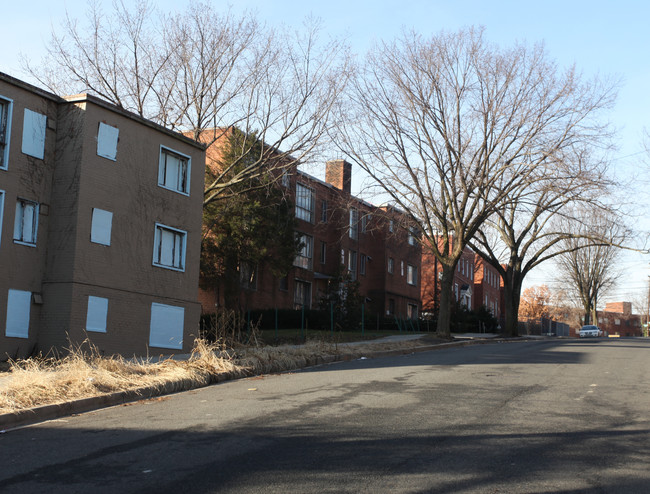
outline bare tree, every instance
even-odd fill
[[[466,29],[455,33],[438,35],[426,40],[414,33],[404,35],[400,40],[380,45],[370,53],[355,83],[348,107],[352,113],[339,137],[345,153],[375,180],[381,192],[408,213],[421,230],[423,247],[430,250],[442,267],[438,333],[449,336],[453,274],[463,250],[488,218],[508,204],[514,192],[524,189],[540,177],[551,156],[585,138],[602,134],[602,128],[591,116],[610,103],[614,93],[596,83],[582,83],[573,69],[562,72],[549,60],[541,46],[529,47],[517,45],[509,49],[500,49],[485,42],[482,29]]]
[[[616,218],[606,214],[596,214],[591,217],[589,222],[580,223],[570,222],[578,235],[563,240],[563,252],[556,258],[557,278],[568,285],[570,290],[579,302],[583,310],[584,318],[584,324],[598,324],[597,317],[597,309],[599,300],[610,290],[615,286],[620,273],[617,267],[617,258],[621,250],[619,246],[625,232]],[[594,243],[592,239],[598,236],[609,241],[599,245]]]
[[[608,190],[616,185],[607,175],[606,163],[592,158],[581,148],[578,153],[571,147],[549,156],[544,164],[539,166],[536,172],[537,177],[511,193],[509,201],[482,225],[470,243],[477,252],[499,272],[504,282],[505,324],[504,333],[511,336],[517,336],[521,289],[525,278],[532,269],[560,254],[574,249],[574,245],[562,241],[579,237],[580,233],[573,225],[580,222],[580,218],[574,217],[579,205],[592,207],[601,211],[614,210],[612,206],[605,202]],[[583,238],[584,246],[609,244],[610,238],[590,230],[582,232],[588,236]],[[599,134],[595,131],[591,136],[583,135],[581,145],[594,145],[592,139]],[[603,128],[598,143],[606,142],[607,134]]]
[[[39,66],[25,61],[26,70],[53,92],[63,95],[72,91],[93,93],[125,109],[187,135],[210,146],[235,129],[262,142],[262,146],[242,145],[239,160],[221,161],[218,146],[208,155],[214,179],[206,183],[204,205],[227,196],[234,184],[261,183],[255,179],[269,176],[280,177],[284,171],[318,156],[331,123],[330,114],[346,83],[350,71],[346,44],[338,40],[320,42],[318,21],[308,19],[302,28],[293,33],[267,28],[249,14],[217,13],[211,3],[191,2],[183,14],[167,15],[157,12],[152,1],[140,0],[131,8],[119,0],[114,2],[112,11],[104,14],[96,3],[90,3],[86,21],[81,22],[68,16],[59,33],[55,32],[48,47],[48,55]]]

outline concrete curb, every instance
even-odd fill
[[[145,387],[127,391],[123,391],[80,399],[62,403],[41,406],[0,415],[0,434],[11,429],[72,415],[100,409],[200,388],[226,381],[249,377],[253,377],[255,374],[241,376],[229,373],[223,373],[208,379],[203,384],[189,381],[174,381],[158,386]],[[364,353],[365,358],[378,358],[411,354],[462,346],[500,342],[529,341],[523,338],[491,338],[483,340],[467,340],[410,348],[379,351]],[[357,360],[360,356],[354,355],[337,355],[319,356],[312,359],[307,359],[304,366],[294,370],[303,369],[338,362]]]

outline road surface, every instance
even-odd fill
[[[0,491],[22,493],[62,492],[71,493],[155,492],[160,493],[412,492],[520,493],[525,492],[650,492],[650,341],[638,339],[592,339],[492,343],[389,358],[365,359],[319,367],[300,372],[248,379],[44,423],[0,434]]]

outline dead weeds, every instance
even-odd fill
[[[0,387],[0,414],[13,412],[50,404],[54,404],[111,393],[149,387],[162,389],[177,385],[176,390],[203,386],[226,379],[295,370],[306,366],[329,361],[333,357],[358,358],[375,351],[405,350],[432,343],[418,340],[386,343],[376,342],[352,345],[340,345],[318,341],[310,341],[303,345],[269,346],[227,346],[222,343],[210,344],[203,340],[197,340],[189,358],[185,360],[166,359],[161,361],[142,359],[125,359],[118,356],[104,357],[88,342],[70,350],[66,357],[59,359],[31,359],[9,362],[10,372],[6,374],[7,383]]]

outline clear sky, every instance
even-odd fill
[[[376,41],[393,39],[404,29],[413,29],[425,35],[472,25],[485,25],[487,38],[503,46],[511,45],[514,41],[544,42],[548,53],[561,66],[575,65],[587,77],[597,74],[620,78],[622,83],[617,104],[611,115],[611,121],[619,130],[619,148],[612,163],[621,176],[635,179],[636,188],[630,191],[629,198],[637,203],[635,208],[643,218],[634,222],[650,230],[650,192],[650,168],[641,144],[642,136],[650,110],[650,30],[647,23],[650,18],[650,3],[645,0],[549,0],[542,2],[499,0],[401,0],[329,0],[325,2],[303,2],[284,0],[238,0],[232,9],[237,13],[246,9],[255,11],[260,19],[274,26],[284,25],[288,29],[299,25],[309,15],[321,18],[327,35],[347,38],[356,54],[361,54]],[[30,0],[3,5],[3,34],[5,40],[12,40],[0,52],[0,71],[30,81],[20,70],[19,52],[34,60],[40,60],[53,26],[58,26],[67,10],[74,17],[82,17],[87,4],[86,0]],[[650,256],[627,254],[620,263],[624,271],[619,287],[608,300],[631,300],[647,289]],[[544,268],[531,274],[525,285],[552,283],[550,274]],[[164,10],[180,10],[186,3],[181,1],[159,0],[154,3]],[[218,0],[213,0],[213,4],[226,10],[231,3]],[[99,1],[109,9],[110,0]]]

